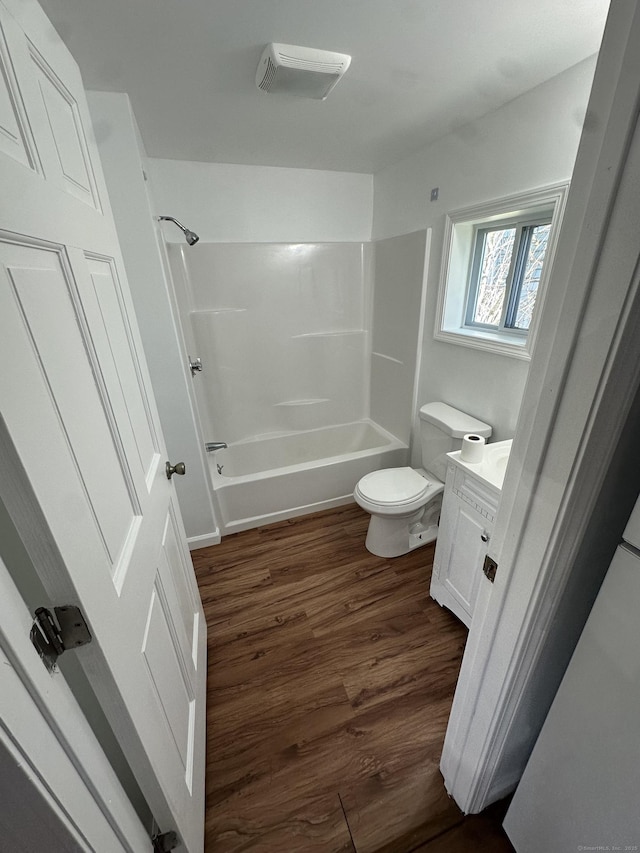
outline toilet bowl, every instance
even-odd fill
[[[487,438],[493,432],[489,425],[442,402],[426,404],[419,411],[423,468],[404,467],[384,469],[367,474],[357,483],[354,492],[354,500],[371,515],[365,545],[370,552],[380,557],[394,557],[403,555],[436,539],[446,471],[446,453],[460,448],[463,436],[468,433],[475,433]]]
[[[365,545],[370,552],[383,557],[395,557],[435,540],[437,533],[437,523],[444,484],[435,478],[430,478],[424,470],[405,467],[379,470],[366,475],[357,483],[353,497],[361,507],[371,514]]]

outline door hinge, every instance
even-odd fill
[[[54,670],[57,659],[64,651],[80,647],[91,642],[92,637],[82,613],[78,607],[71,605],[54,607],[55,616],[46,608],[37,608],[34,614],[34,623],[31,628],[30,639],[50,673]]]
[[[497,562],[487,555],[484,560],[483,569],[484,574],[488,578],[490,582],[494,582],[498,566]]]
[[[176,832],[170,831],[165,833],[154,835],[152,839],[154,853],[168,853],[178,847],[180,842]]]

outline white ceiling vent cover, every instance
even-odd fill
[[[270,43],[264,50],[256,72],[256,85],[262,91],[272,93],[282,92],[301,97],[324,100],[340,79],[350,65],[351,57],[344,54],[300,46],[277,43]]]

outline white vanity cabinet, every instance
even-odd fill
[[[431,596],[440,604],[448,608],[469,628],[473,614],[480,584],[489,582],[483,574],[483,564],[492,530],[501,490],[469,470],[477,466],[464,466],[452,457],[447,465],[447,473],[430,589]],[[460,454],[449,454],[454,458]]]

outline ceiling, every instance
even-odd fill
[[[609,0],[308,0],[40,0],[43,7],[79,63],[87,89],[128,92],[150,157],[374,173],[466,123],[496,108],[598,51]],[[255,88],[255,72],[264,46],[271,41],[322,48],[352,55],[351,67],[326,101],[305,100],[288,95],[265,94]]]

